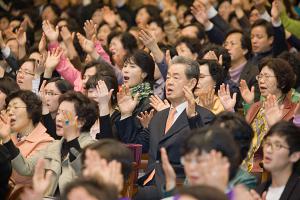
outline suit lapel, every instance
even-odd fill
[[[286,115],[287,115],[290,110],[292,106],[291,102],[290,102],[288,97],[285,97],[283,104],[284,106],[282,115],[282,119],[284,119]]]
[[[171,127],[166,134],[164,132],[166,124],[167,118],[165,119],[165,123],[163,123],[164,125],[163,134],[160,140],[160,143],[166,140],[175,134],[183,128],[187,126],[188,124],[187,117],[185,109],[176,120],[174,123]]]

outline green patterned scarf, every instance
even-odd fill
[[[149,96],[154,93],[153,92],[150,84],[151,83],[146,82],[142,83],[133,87],[130,89],[131,93],[131,94],[133,97],[138,93],[139,93],[139,97],[138,100],[140,100]]]

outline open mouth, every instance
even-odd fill
[[[127,76],[123,76],[124,81],[128,81],[129,79],[129,77]]]

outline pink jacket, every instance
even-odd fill
[[[24,140],[20,141],[17,140],[16,134],[12,135],[12,140],[16,146],[17,147],[19,148],[20,152],[25,158],[29,157],[33,155],[40,150],[43,149],[54,140],[50,135],[46,133],[46,129],[41,122],[35,128]],[[16,184],[31,184],[32,180],[32,177],[24,176],[19,175],[16,171],[13,170],[11,178],[15,181]]]
[[[74,87],[74,90],[82,92],[83,90],[83,85],[81,76],[81,72],[76,69],[73,65],[68,58],[63,55],[62,55],[60,59],[60,61],[56,67],[56,71],[66,80],[71,83]],[[95,47],[97,51],[97,52],[106,62],[111,63],[109,55],[107,54],[101,45],[99,41],[96,41],[95,43]],[[59,46],[59,43],[55,42],[56,43],[50,43],[48,46],[48,50],[52,51]]]

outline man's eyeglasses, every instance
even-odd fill
[[[61,95],[59,94],[54,92],[48,91],[43,92],[46,93],[44,94],[48,96],[52,96]]]
[[[277,151],[283,148],[287,149],[291,149],[290,148],[277,142],[278,143],[273,143],[269,141],[264,141],[263,144],[263,148],[267,148],[271,147],[272,150]]]

